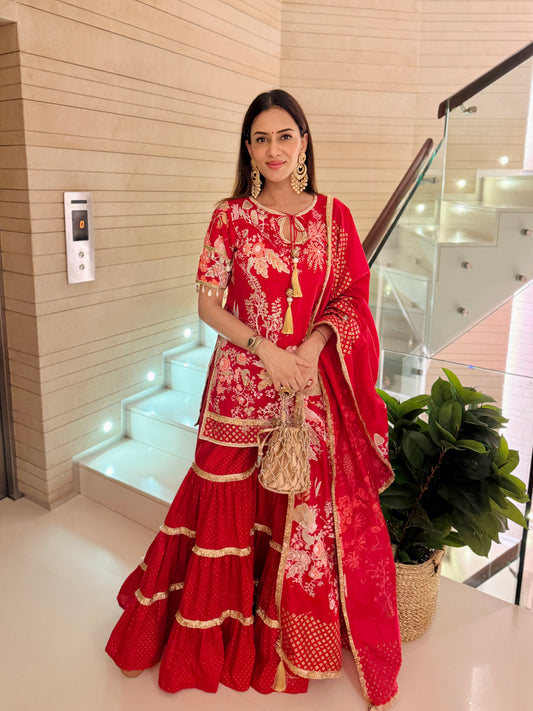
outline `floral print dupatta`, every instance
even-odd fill
[[[396,698],[397,678],[401,662],[401,647],[396,605],[395,570],[389,537],[379,503],[379,493],[389,485],[393,476],[387,457],[387,416],[384,404],[375,391],[379,353],[377,334],[368,304],[369,269],[349,211],[343,204],[334,200],[327,277],[311,330],[320,323],[328,324],[335,333],[321,354],[320,369],[326,400],[331,440],[331,459],[333,463],[333,494],[342,607],[350,643],[365,696],[377,707],[384,708]]]

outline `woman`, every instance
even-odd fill
[[[374,708],[385,708],[396,696],[401,653],[396,608],[394,568],[388,535],[377,496],[391,481],[392,473],[387,460],[387,423],[385,407],[374,391],[378,353],[377,337],[368,305],[369,270],[348,208],[316,192],[313,147],[307,122],[299,104],[285,91],[275,90],[257,96],[244,117],[234,196],[219,205],[213,215],[198,268],[199,315],[220,334],[211,363],[202,403],[195,460],[143,562],[125,582],[118,596],[124,612],[112,634],[106,649],[126,675],[134,676],[161,660],[159,684],[170,692],[192,687],[215,692],[219,682],[238,690],[305,692],[309,680],[340,676],[342,642],[351,648],[365,697]],[[280,415],[281,393],[302,394],[309,436],[310,488],[304,493],[277,494],[258,483],[258,443]]]

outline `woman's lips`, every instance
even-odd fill
[[[267,162],[267,166],[271,169],[276,170],[284,166],[284,161],[276,161],[274,162]]]

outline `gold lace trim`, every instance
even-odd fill
[[[140,589],[136,589],[135,595],[137,599],[140,604],[145,606],[149,606],[158,601],[163,600],[168,598],[170,593],[176,591],[183,589],[185,583],[181,582],[182,583],[176,583],[171,585],[169,589],[165,591],[157,593],[150,598],[145,597],[142,593]]]
[[[214,421],[226,424],[232,424],[247,427],[260,427],[267,428],[273,421],[273,420],[241,418],[237,418],[221,415],[210,411],[206,412],[206,417],[214,420]]]
[[[214,475],[204,471],[196,463],[192,463],[192,468],[197,475],[204,479],[215,482],[226,482],[241,481],[247,479],[253,473],[256,468],[256,463],[247,471],[240,473],[221,475]]]
[[[278,543],[273,540],[270,540],[269,545],[275,550],[281,554],[282,550],[282,545]]]
[[[244,548],[228,547],[217,549],[207,549],[195,545],[192,550],[192,552],[201,557],[216,558],[222,557],[228,555],[234,555],[244,557],[251,554],[251,547]]]
[[[339,596],[341,608],[346,630],[360,683],[365,699],[369,700],[369,694],[359,654],[353,638],[346,606],[346,590],[343,566],[343,556],[344,556],[340,531],[340,523],[336,500],[336,476],[334,434],[335,434],[332,415],[329,401],[326,398],[326,406],[327,426],[329,435],[328,452],[332,475],[332,480],[331,487],[333,507],[334,527],[337,556],[338,580],[340,596]]]
[[[262,209],[267,212],[281,216],[287,216],[298,217],[304,215],[315,207],[318,197],[317,193],[313,198],[313,200],[310,205],[301,211],[295,214],[285,213],[266,206],[261,203],[250,195],[247,199],[258,207]]]
[[[144,557],[140,562],[138,567],[144,572],[147,570],[147,565],[144,561]]]
[[[184,527],[172,528],[164,524],[160,526],[160,531],[168,535],[184,535],[191,538],[196,538],[196,532],[188,528]]]
[[[259,531],[271,536],[272,534],[272,529],[269,527],[265,525],[257,523],[254,524],[254,529],[255,531]]]
[[[210,252],[213,252],[218,255],[224,258],[226,261],[231,262],[231,259],[230,259],[225,251],[223,252],[219,250],[217,250],[214,246],[207,244],[204,243],[202,248]]]
[[[206,629],[220,625],[225,619],[230,618],[235,619],[245,626],[252,625],[254,621],[254,616],[246,617],[241,613],[235,610],[226,610],[217,618],[209,620],[192,620],[183,617],[179,611],[176,614],[175,618],[177,623],[185,627],[197,629]]]
[[[342,674],[342,670],[327,671],[323,672],[317,671],[307,670],[297,667],[294,663],[293,664],[282,649],[277,652],[279,653],[285,663],[293,673],[304,678],[311,679],[339,678]]]
[[[280,629],[280,625],[279,621],[273,619],[268,616],[262,608],[257,608],[256,615],[260,617],[264,624],[274,629]]]

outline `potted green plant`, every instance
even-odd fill
[[[509,449],[506,439],[499,431],[507,421],[491,397],[472,388],[463,386],[456,375],[449,370],[443,369],[447,379],[438,378],[431,388],[431,395],[420,395],[401,402],[383,391],[377,390],[387,406],[389,422],[389,454],[396,481],[379,497],[393,547],[397,571],[400,620],[404,640],[417,638],[429,624],[435,610],[441,559],[445,546],[468,546],[478,555],[487,556],[493,542],[499,542],[499,534],[508,529],[509,519],[525,528],[527,524],[523,515],[513,502],[524,503],[528,500],[524,483],[512,474],[519,461],[518,451]],[[422,603],[429,594],[429,588],[434,588],[434,600],[429,602],[429,610],[403,612],[404,619],[402,624],[402,595],[409,603],[420,597]],[[426,583],[414,582],[420,570],[425,572]],[[407,578],[408,592],[401,590],[402,578]]]

